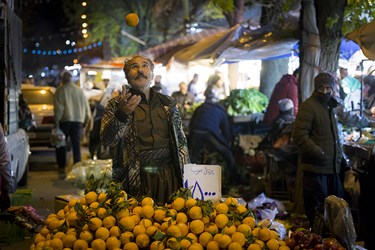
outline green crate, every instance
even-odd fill
[[[18,189],[13,193],[11,195],[12,206],[16,206],[33,205],[32,190],[30,189]]]
[[[0,243],[4,243],[9,245],[15,242],[23,241],[25,238],[30,237],[30,233],[28,232],[24,229],[12,222],[11,221],[9,216],[0,215]]]

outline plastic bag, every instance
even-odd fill
[[[329,195],[325,200],[324,205],[324,222],[327,228],[335,235],[340,238],[345,245],[346,249],[353,249],[355,240],[356,240],[357,236],[355,229],[351,212],[347,203],[343,198],[339,198],[333,195]]]
[[[345,172],[345,179],[343,185],[346,192],[348,192],[354,204],[357,204],[360,196],[360,185],[358,173],[353,170],[349,170]]]
[[[276,216],[279,212],[283,212],[285,211],[285,207],[284,206],[280,201],[266,197],[264,193],[262,193],[248,203],[248,207],[252,209],[257,215],[258,219],[262,220],[267,219],[274,220]]]
[[[66,139],[65,135],[61,129],[57,127],[55,129],[54,127],[51,131],[50,141],[52,145],[58,148],[61,147],[65,147],[66,145]]]
[[[74,164],[71,171],[67,174],[66,181],[71,183],[77,187],[81,189],[85,189],[86,180],[92,175],[96,181],[101,178],[105,178],[112,179],[112,159],[98,160],[90,160],[92,159]]]

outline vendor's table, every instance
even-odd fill
[[[345,153],[349,156],[352,161],[354,162],[353,167],[359,174],[359,179],[361,191],[359,202],[360,230],[359,235],[363,234],[364,239],[367,249],[375,249],[375,214],[373,208],[375,197],[375,144],[370,143],[366,144],[350,143],[345,143],[343,148]]]

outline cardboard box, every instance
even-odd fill
[[[82,196],[70,194],[63,194],[65,195],[60,195],[55,197],[54,204],[55,212],[56,214],[59,210],[64,209],[64,207],[68,204],[71,199],[78,199],[78,200],[82,198]]]
[[[216,200],[220,199],[222,194],[221,191],[221,167],[217,165],[206,165],[186,164],[184,167],[184,173],[183,184],[184,188],[191,188],[192,193],[193,197],[202,200]]]

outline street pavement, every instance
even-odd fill
[[[19,189],[29,189],[32,193],[32,205],[36,210],[39,215],[45,218],[51,213],[55,213],[55,197],[59,195],[68,194],[77,194],[78,189],[64,179],[64,175],[58,169],[55,158],[55,152],[53,148],[37,147],[39,148],[32,148],[31,151],[32,152],[29,158],[29,166],[28,185],[24,187],[19,187]],[[25,240],[8,245],[4,243],[0,243],[0,250],[29,250],[32,243],[32,239],[25,239]],[[89,157],[88,151],[86,145],[81,147],[83,161]],[[72,165],[72,157],[71,152],[68,155],[70,162],[66,170],[66,173],[71,170]]]

